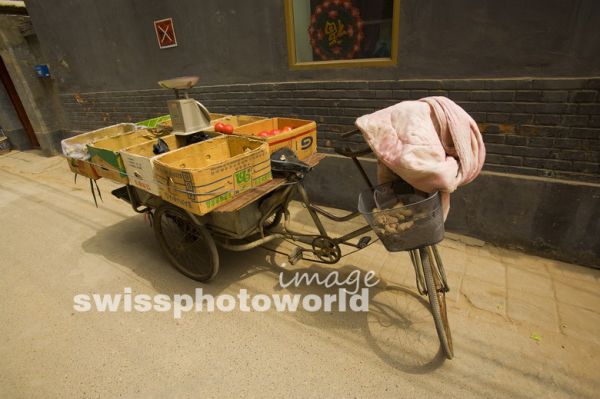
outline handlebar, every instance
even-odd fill
[[[346,138],[350,137],[354,135],[360,134],[360,130],[358,129],[354,129],[350,131],[342,134],[341,136],[344,138]]]
[[[354,144],[346,143],[342,143],[344,144],[334,146],[334,150],[337,154],[348,157],[353,158],[366,155],[372,152],[371,148],[366,144],[360,144],[358,143]],[[354,130],[344,133],[340,136],[343,138],[348,138],[360,133],[360,130],[354,128]]]

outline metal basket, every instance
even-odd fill
[[[426,196],[416,193],[414,189],[404,181],[396,181],[378,186],[373,190],[369,189],[360,193],[359,198],[358,208],[374,231],[381,240],[387,250],[391,252],[410,250],[437,243],[443,240],[444,232],[443,212],[441,206],[439,192]]]

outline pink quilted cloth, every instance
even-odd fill
[[[416,101],[406,101],[361,117],[356,120],[356,125],[361,131],[365,139],[383,165],[378,174],[381,184],[390,177],[386,167],[419,190],[429,193],[440,191],[445,218],[449,210],[449,193],[453,192],[457,187],[471,182],[480,172],[485,159],[485,148],[481,134],[476,123],[462,108],[446,97],[429,97]]]

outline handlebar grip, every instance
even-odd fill
[[[343,138],[347,138],[357,134],[359,134],[361,133],[359,129],[355,129],[354,130],[341,134],[341,135]]]
[[[341,146],[334,146],[334,150],[337,154],[348,157],[356,157],[366,155],[372,152],[371,148],[367,144],[361,145],[352,146],[348,144],[345,144]]]
[[[339,146],[334,146],[334,150],[337,154],[348,157],[356,157],[366,155],[372,152],[369,146],[365,144],[361,144],[357,143],[353,145],[347,144],[349,143],[345,143]],[[341,137],[345,139],[361,133],[360,129],[355,129],[348,132],[341,134]]]

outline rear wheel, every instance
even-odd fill
[[[280,223],[282,219],[283,215],[283,210],[279,209],[267,218],[265,220],[263,224],[263,230],[268,231],[278,226]]]
[[[444,289],[440,280],[440,276],[433,251],[431,247],[418,249],[420,255],[423,271],[423,275],[437,333],[443,350],[448,359],[453,359],[453,347],[451,333],[448,320],[447,313],[445,295]]]
[[[160,246],[176,269],[188,277],[201,282],[206,282],[217,274],[219,267],[219,258],[215,243],[209,231],[204,226],[196,224],[186,212],[180,208],[169,204],[163,204],[154,212],[154,231]]]

